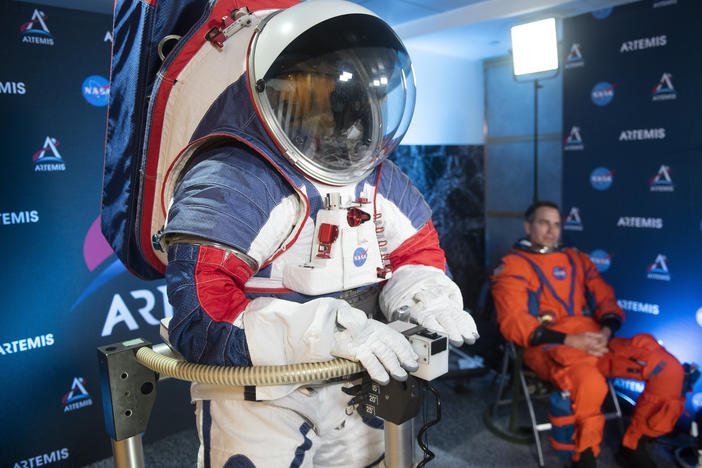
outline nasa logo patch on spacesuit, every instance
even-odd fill
[[[553,275],[555,279],[561,280],[565,279],[567,276],[567,274],[564,268],[557,266],[553,268]]]
[[[367,259],[367,249],[364,249],[360,247],[354,251],[353,258],[354,265],[357,267],[360,267],[364,265]]]

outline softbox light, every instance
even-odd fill
[[[514,75],[517,76],[550,71],[558,69],[557,35],[555,17],[515,26],[511,28],[512,49],[513,55]]]

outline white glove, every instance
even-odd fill
[[[414,295],[415,305],[410,307],[409,312],[410,318],[417,323],[428,329],[447,336],[452,345],[460,346],[464,343],[473,344],[479,337],[476,325],[472,317],[467,311],[456,307],[454,303],[437,297],[429,291],[422,291]]]
[[[476,325],[470,314],[463,310],[463,302],[461,292],[457,285],[446,276],[443,271],[433,267],[422,265],[405,265],[396,270],[386,284],[379,297],[381,309],[389,322],[399,318],[405,320],[408,314],[410,320],[438,333],[448,336],[452,345],[459,346],[464,343],[473,344],[479,337]]]
[[[335,342],[331,351],[332,355],[360,362],[374,381],[384,385],[389,383],[390,377],[402,381],[407,379],[407,370],[414,371],[418,369],[418,357],[408,340],[400,333],[383,323],[367,318],[364,312],[347,305],[346,307],[340,307],[337,313],[337,322],[343,329],[335,333]]]

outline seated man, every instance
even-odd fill
[[[670,431],[683,411],[684,399],[681,394],[684,372],[681,364],[648,334],[638,334],[631,338],[612,338],[624,319],[624,313],[615,300],[613,289],[601,277],[587,255],[575,249],[560,247],[561,218],[558,206],[552,202],[543,201],[532,204],[526,211],[524,227],[526,234],[501,261],[492,276],[492,289],[501,331],[506,339],[524,348],[524,362],[541,378],[568,392],[575,427],[572,445],[555,447],[572,450],[573,466],[595,467],[604,424],[601,406],[609,390],[605,378],[616,377],[646,381],[645,390],[640,396],[617,456],[619,465],[641,468],[655,466],[641,442],[642,436],[657,437]]]

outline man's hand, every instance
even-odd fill
[[[579,334],[567,335],[564,341],[565,345],[580,349],[588,353],[597,357],[600,357],[609,351],[607,346],[608,342],[608,337],[606,333],[603,333],[603,329],[609,331],[609,336],[611,336],[611,330],[605,326],[600,332],[584,332]]]
[[[605,340],[607,344],[611,338],[613,333],[611,329],[607,326],[603,326],[599,332],[596,332],[599,334],[603,336]]]

